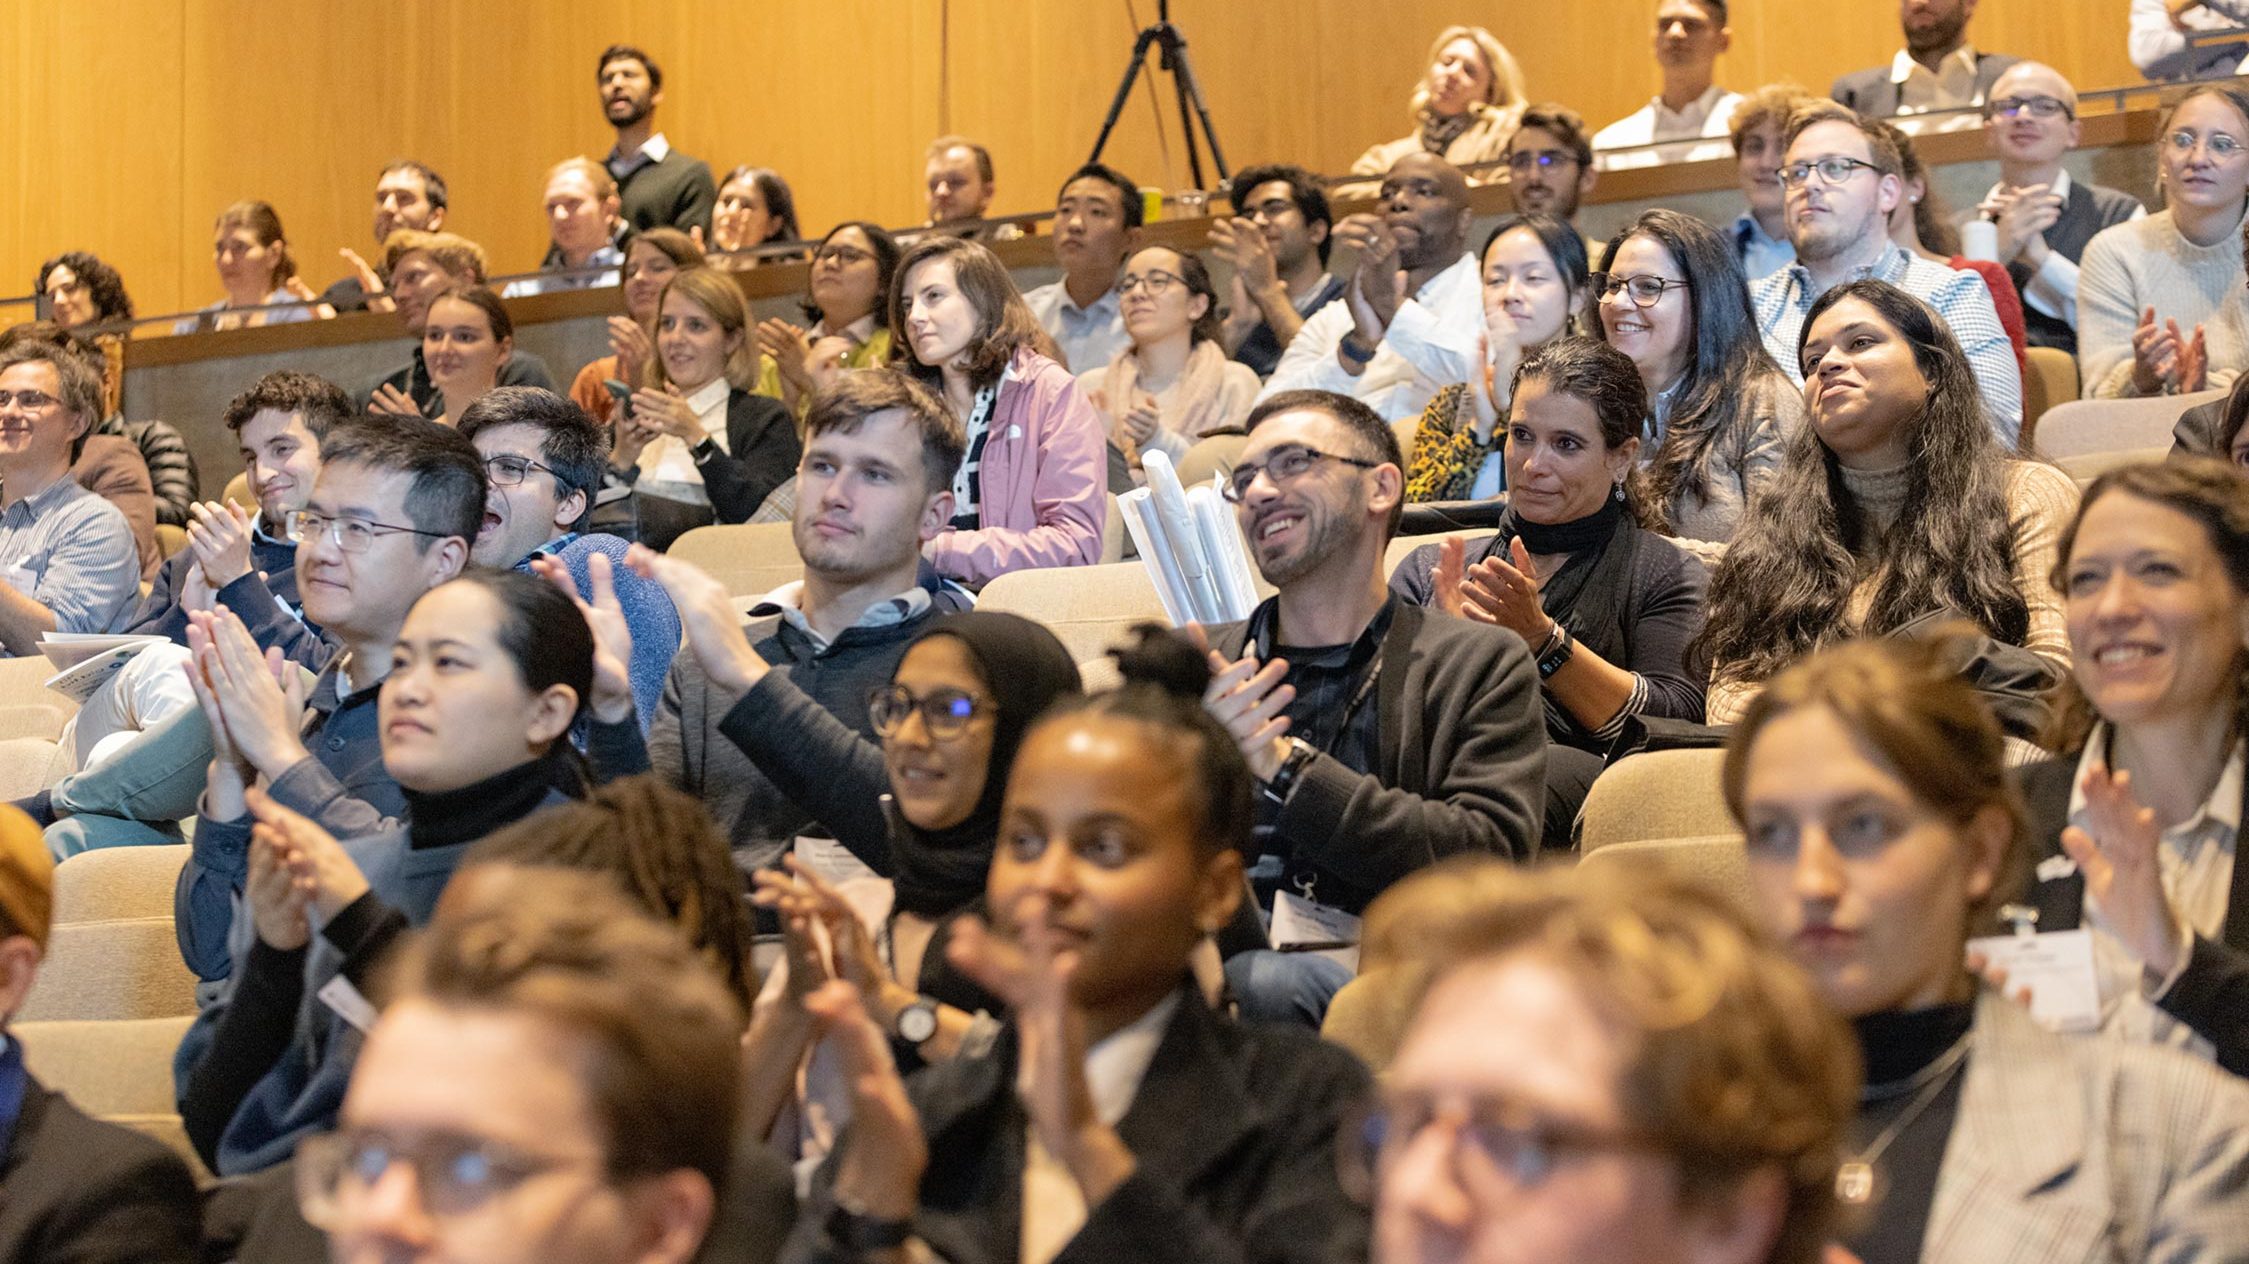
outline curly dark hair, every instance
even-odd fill
[[[1760,682],[1812,650],[1851,634],[1881,635],[1938,610],[1950,609],[2006,644],[2021,645],[2028,634],[2028,602],[2014,579],[2016,525],[2007,506],[2007,462],[1992,433],[1972,371],[1949,329],[1927,304],[1885,281],[1861,280],[1829,290],[1810,308],[1798,346],[1825,312],[1844,300],[1862,301],[1908,342],[1929,392],[1920,414],[1906,422],[1908,461],[1915,474],[1896,522],[1879,535],[1844,484],[1838,460],[1810,423],[1791,434],[1781,469],[1754,502],[1710,582],[1707,624],[1690,653],[1707,655],[1720,682]],[[1854,628],[1849,617],[1854,592],[1866,581],[1876,585],[1864,622]]]
[[[135,310],[120,273],[113,267],[92,253],[83,251],[69,251],[44,261],[39,267],[34,289],[36,295],[44,297],[49,274],[58,267],[68,267],[79,281],[88,287],[100,322],[128,321],[134,318]]]

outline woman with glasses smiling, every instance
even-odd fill
[[[801,307],[812,323],[808,329],[779,318],[769,318],[757,324],[757,340],[764,357],[756,393],[782,399],[799,419],[805,415],[813,392],[839,372],[888,363],[893,340],[884,303],[902,253],[891,234],[867,221],[846,221],[833,227],[812,253],[808,297]]]
[[[1253,370],[1228,358],[1220,337],[1222,317],[1216,292],[1201,258],[1164,247],[1148,247],[1130,256],[1118,284],[1122,318],[1131,342],[1106,365],[1079,374],[1078,383],[1106,423],[1113,465],[1119,461],[1132,473],[1129,484],[1110,488],[1122,492],[1143,481],[1140,454],[1153,447],[1177,462],[1198,440],[1218,432],[1238,431],[1261,386]]]
[[[2161,212],[2106,229],[2086,246],[2079,277],[2079,337],[2081,373],[2089,398],[2178,394],[2228,386],[2249,361],[2249,303],[2244,300],[2244,209],[2249,206],[2249,93],[2226,85],[2203,85],[2172,106],[2158,140],[2159,182],[2167,204]]]
[[[1648,504],[1672,536],[1709,545],[1698,552],[1712,557],[1731,539],[1748,503],[1780,466],[1784,436],[1805,422],[1804,398],[1766,352],[1758,334],[1738,253],[1724,235],[1696,217],[1662,209],[1646,212],[1608,243],[1609,269],[1593,277],[1601,337],[1632,360],[1647,394],[1651,412],[1641,462],[1647,477]]]

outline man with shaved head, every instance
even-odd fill
[[[2091,238],[2106,228],[2147,214],[2141,202],[2124,192],[2074,181],[2062,161],[2081,139],[2076,93],[2069,81],[2051,66],[2021,61],[2000,76],[1984,109],[1988,137],[2000,164],[2000,178],[1972,214],[1993,222],[1997,230],[1998,260],[2006,265],[2024,302],[2029,343],[2076,353],[2078,262]]]
[[[1417,417],[1439,388],[1471,379],[1482,329],[1480,280],[1476,261],[1466,248],[1471,215],[1467,182],[1459,170],[1440,157],[1419,152],[1397,160],[1381,182],[1381,212],[1350,215],[1335,227],[1334,240],[1358,254],[1358,264],[1340,302],[1329,304],[1306,321],[1286,351],[1260,399],[1290,390],[1321,389],[1351,396],[1368,404],[1388,422]]]

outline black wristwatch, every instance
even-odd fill
[[[707,437],[689,448],[689,454],[694,463],[700,465],[720,455],[720,449],[713,439]]]
[[[1318,754],[1317,749],[1301,739],[1291,738],[1287,740],[1289,751],[1279,769],[1264,785],[1263,792],[1266,798],[1275,805],[1285,805],[1291,792],[1305,769]]]
[[[912,1236],[911,1219],[888,1219],[872,1215],[839,1195],[825,1223],[826,1237],[838,1248],[856,1254],[902,1248]]]

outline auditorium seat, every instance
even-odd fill
[[[34,1021],[13,1023],[9,1032],[22,1041],[27,1068],[46,1088],[61,1093],[88,1115],[146,1134],[180,1153],[201,1182],[209,1179],[186,1137],[177,1112],[172,1065],[175,1052],[193,1020],[189,1015],[114,1021]]]
[[[2023,450],[2036,451],[2036,428],[2042,416],[2053,408],[2080,399],[2080,385],[2077,361],[2071,354],[2056,348],[2033,346],[2027,350],[2028,374],[2025,381],[2025,404],[2020,446]]]
[[[55,871],[52,922],[57,926],[100,922],[173,917],[176,882],[191,849],[188,844],[107,847],[81,853],[60,864]]]
[[[1622,842],[1703,837],[1733,833],[1735,826],[1722,798],[1720,779],[1724,751],[1715,748],[1653,751],[1628,756],[1605,769],[1591,786],[1576,828],[1581,855]]]
[[[1036,568],[997,576],[980,593],[978,610],[1010,612],[1041,622],[1053,631],[1075,662],[1101,658],[1133,624],[1150,621],[1165,625],[1169,622],[1144,564],[1135,561],[1087,567]]]
[[[670,555],[692,563],[720,581],[735,596],[760,596],[802,576],[803,564],[794,545],[792,524],[785,523],[715,525],[695,528],[680,535],[668,551]]]
[[[181,958],[169,910],[164,916],[109,920],[54,926],[40,973],[19,1017],[28,1021],[144,1019],[195,1014],[195,979]]]
[[[1183,487],[1192,487],[1208,483],[1213,475],[1230,472],[1247,444],[1248,435],[1240,433],[1224,433],[1208,437],[1195,443],[1176,463],[1176,471]]]
[[[250,492],[246,473],[237,473],[229,480],[222,494],[222,499],[226,502],[238,505],[252,513],[257,513],[261,508],[255,496]]]
[[[2180,416],[2189,408],[2225,397],[2225,391],[2214,390],[2185,395],[2126,399],[2081,400],[2056,406],[2040,421],[2034,450],[2066,471],[2083,486],[2107,470],[2136,462],[2162,460],[2172,448],[2172,431]]]
[[[1736,832],[1692,837],[1624,840],[1584,852],[1582,863],[1590,865],[1621,865],[1634,868],[1659,868],[1717,890],[1732,899],[1746,911],[1755,912],[1742,839]]]

